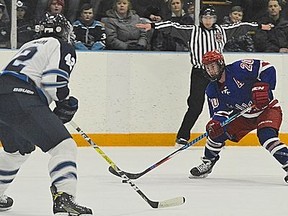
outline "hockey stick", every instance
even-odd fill
[[[163,163],[167,161],[177,154],[193,145],[204,138],[208,136],[208,133],[206,132],[204,133],[193,140],[170,154],[159,161],[155,163],[151,166],[149,167],[145,170],[139,173],[131,173],[123,171],[122,172],[130,179],[137,179],[142,176],[154,169]],[[245,113],[249,111],[256,106],[252,105],[235,114],[221,123],[222,127],[228,124],[237,118],[241,116]],[[119,177],[121,176],[110,166],[108,170],[113,174]]]
[[[76,131],[78,131],[81,135],[106,161],[115,171],[123,180],[123,182],[128,183],[141,197],[143,199],[153,208],[163,208],[168,207],[177,206],[181,205],[185,203],[185,198],[183,197],[178,197],[166,200],[160,201],[153,201],[148,198],[131,180],[111,159],[105,153],[96,143],[92,141],[92,140],[75,122],[71,121],[70,124],[74,127]]]

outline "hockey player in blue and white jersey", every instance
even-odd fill
[[[80,205],[75,202],[77,175],[77,164],[76,159],[77,147],[75,142],[64,125],[72,119],[78,108],[78,100],[74,97],[70,95],[68,85],[71,73],[76,62],[76,54],[72,44],[73,36],[73,27],[62,14],[52,15],[48,13],[38,26],[39,38],[29,42],[23,45],[9,63],[3,69],[0,74],[0,139],[3,145],[4,150],[0,154],[0,211],[9,210],[13,204],[13,199],[4,194],[9,185],[13,182],[21,166],[28,158],[35,149],[35,145],[43,151],[51,156],[48,166],[49,175],[51,180],[51,192],[53,200],[53,213],[56,215],[92,215],[92,210],[86,207]],[[48,107],[53,102],[57,103],[53,111]]]
[[[208,137],[204,152],[203,163],[198,166],[194,167],[190,170],[191,175],[190,178],[201,178],[206,177],[212,172],[212,168],[220,158],[219,154],[226,140],[237,142],[252,130],[256,129],[258,138],[261,145],[270,152],[275,159],[280,163],[287,174],[284,179],[288,184],[288,149],[286,145],[278,139],[278,133],[282,120],[282,111],[277,99],[273,95],[273,90],[275,90],[276,80],[276,68],[268,62],[254,59],[246,59],[240,60],[228,65],[225,64],[223,55],[217,51],[211,51],[204,54],[202,61],[206,72],[207,77],[211,80],[206,89],[211,119],[206,126]],[[236,119],[227,125],[222,127],[221,122],[225,121],[232,114],[240,111],[250,106],[254,106],[251,111]]]

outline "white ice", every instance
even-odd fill
[[[194,166],[199,164],[202,155],[203,147],[192,147],[183,151],[134,182],[151,200],[159,201],[183,195],[186,199],[186,203],[180,206],[162,209],[152,209],[134,190],[130,185],[121,183],[121,179],[110,174],[107,169],[109,165],[93,148],[87,147],[79,148],[78,161],[79,181],[77,195],[77,202],[92,208],[95,216],[259,216],[286,216],[288,212],[288,186],[283,180],[285,173],[269,153],[260,147],[226,147],[221,153],[221,157],[208,178],[204,179],[188,179],[189,170]],[[49,191],[50,184],[47,169],[49,155],[37,150],[22,167],[16,179],[7,191],[7,195],[12,196],[15,202],[13,207],[10,211],[0,212],[0,216],[52,216],[52,203]],[[101,147],[104,151],[121,169],[131,172],[141,172],[156,162],[175,151],[174,147]]]

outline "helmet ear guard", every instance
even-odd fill
[[[205,69],[205,77],[206,77],[211,81],[216,81],[220,79],[225,69],[225,63],[223,55],[217,50],[213,50],[213,51],[206,52],[202,58],[202,63]],[[205,66],[215,62],[219,67],[219,69],[218,74],[216,74],[212,76],[208,73]]]

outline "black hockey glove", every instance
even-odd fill
[[[60,119],[63,123],[64,124],[71,121],[73,117],[78,109],[78,100],[74,97],[72,96],[68,99],[61,101],[56,102],[56,106],[54,110],[53,111]]]

